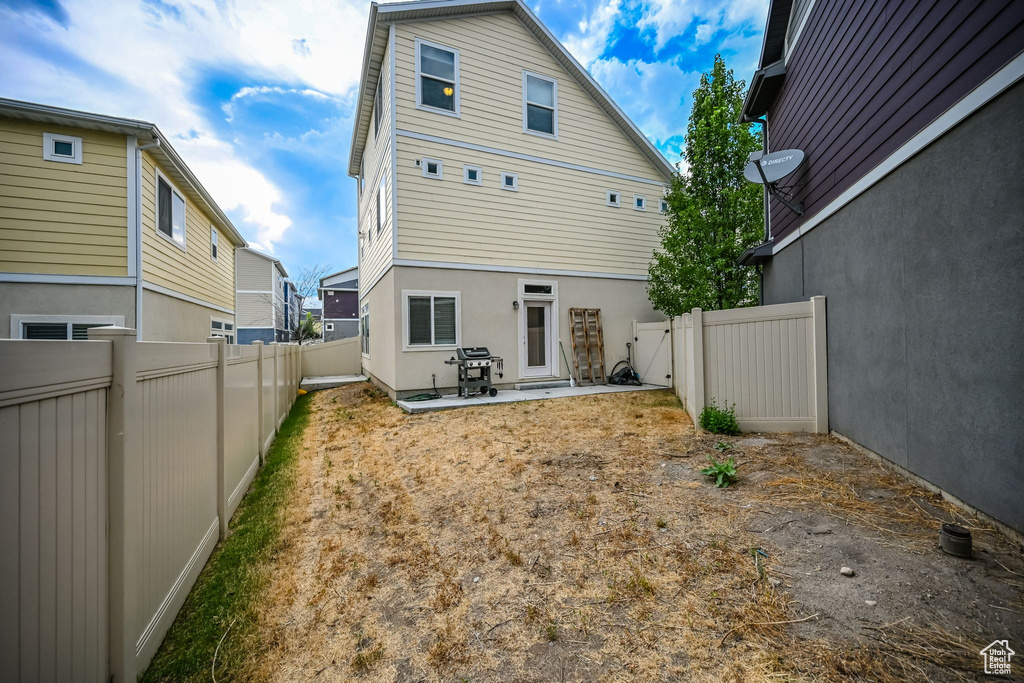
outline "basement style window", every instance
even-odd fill
[[[443,162],[439,160],[423,158],[421,164],[423,177],[439,179],[443,179]]]
[[[88,340],[88,329],[113,325],[124,326],[124,318],[120,316],[91,316],[87,315],[77,316],[19,315],[12,315],[12,324],[11,329],[12,337],[31,340]]]
[[[523,119],[524,131],[553,137],[557,137],[557,81],[554,79],[524,71],[523,76]]]
[[[211,256],[212,260],[216,261],[218,257],[218,234],[215,228],[211,225]]]
[[[463,165],[463,182],[466,184],[481,186],[482,184],[482,168],[477,166]]]
[[[501,189],[512,191],[518,191],[518,178],[517,174],[509,172],[501,172]]]
[[[43,133],[43,160],[76,164],[82,164],[82,139],[78,137],[61,135],[50,133]]]
[[[416,39],[416,71],[417,107],[455,116],[459,116],[459,51],[419,39]]]
[[[458,326],[459,292],[403,292],[407,348],[420,347],[455,346],[458,342]]]
[[[211,318],[211,337],[222,337],[226,339],[228,344],[235,344],[234,326],[233,322]]]
[[[634,195],[633,204],[633,209],[640,211],[646,211],[646,197],[639,195]]]
[[[185,233],[185,226],[186,206],[184,197],[158,172],[157,177],[157,231],[184,249],[186,240]]]
[[[616,191],[608,190],[606,194],[606,202],[607,206],[616,207],[616,208],[621,206],[621,197],[620,193]]]

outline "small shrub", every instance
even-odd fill
[[[731,457],[724,461],[720,462],[715,461],[710,455],[708,458],[711,462],[711,466],[701,470],[701,474],[715,479],[715,486],[721,488],[728,487],[730,483],[736,480],[737,476],[734,459]]]
[[[705,406],[699,417],[699,423],[702,428],[709,432],[733,436],[741,434],[735,415],[735,404],[727,408],[718,408],[713,399],[710,405]]]

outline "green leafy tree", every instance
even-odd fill
[[[655,308],[669,315],[680,315],[697,306],[708,311],[756,304],[758,300],[758,280],[754,268],[736,266],[735,262],[745,249],[760,243],[763,232],[763,196],[761,187],[744,180],[743,169],[750,153],[761,148],[761,132],[738,122],[745,91],[744,81],[736,81],[720,55],[716,55],[712,71],[702,75],[700,85],[693,95],[693,106],[688,124],[684,157],[690,168],[674,177],[666,198],[668,204],[667,223],[660,229],[661,249],[655,253],[649,267],[648,295]]]

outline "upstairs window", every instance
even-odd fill
[[[386,177],[382,176],[377,193],[377,234],[380,235],[386,215]]]
[[[459,116],[459,51],[418,39],[416,39],[416,71],[417,107],[454,116]]]
[[[481,186],[482,184],[482,168],[477,166],[465,165],[463,167],[463,182],[466,184]]]
[[[186,241],[185,226],[186,207],[184,198],[163,176],[158,173],[157,178],[157,231],[184,249]]]
[[[607,206],[616,207],[621,207],[621,196],[619,192],[611,190],[607,190],[606,195],[606,202]]]
[[[379,133],[379,130],[382,113],[383,101],[383,76],[381,76],[377,86],[375,98],[374,113],[374,136],[376,140]]]
[[[218,234],[215,228],[211,225],[211,256],[212,260],[216,261],[218,257]]]
[[[634,199],[633,209],[640,211],[646,211],[646,197],[641,195],[634,195]]]
[[[65,163],[82,164],[82,138],[78,137],[44,133],[43,160]]]
[[[523,103],[524,131],[548,136],[557,137],[557,80],[523,71]]]
[[[501,172],[501,189],[512,191],[518,191],[518,177],[516,173],[506,172]]]
[[[439,179],[443,179],[443,162],[439,160],[434,159],[422,158],[422,173],[423,177]]]

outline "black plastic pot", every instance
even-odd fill
[[[944,523],[939,532],[940,547],[946,553],[957,557],[966,558],[972,558],[972,538],[969,530],[958,525],[948,523]]]

